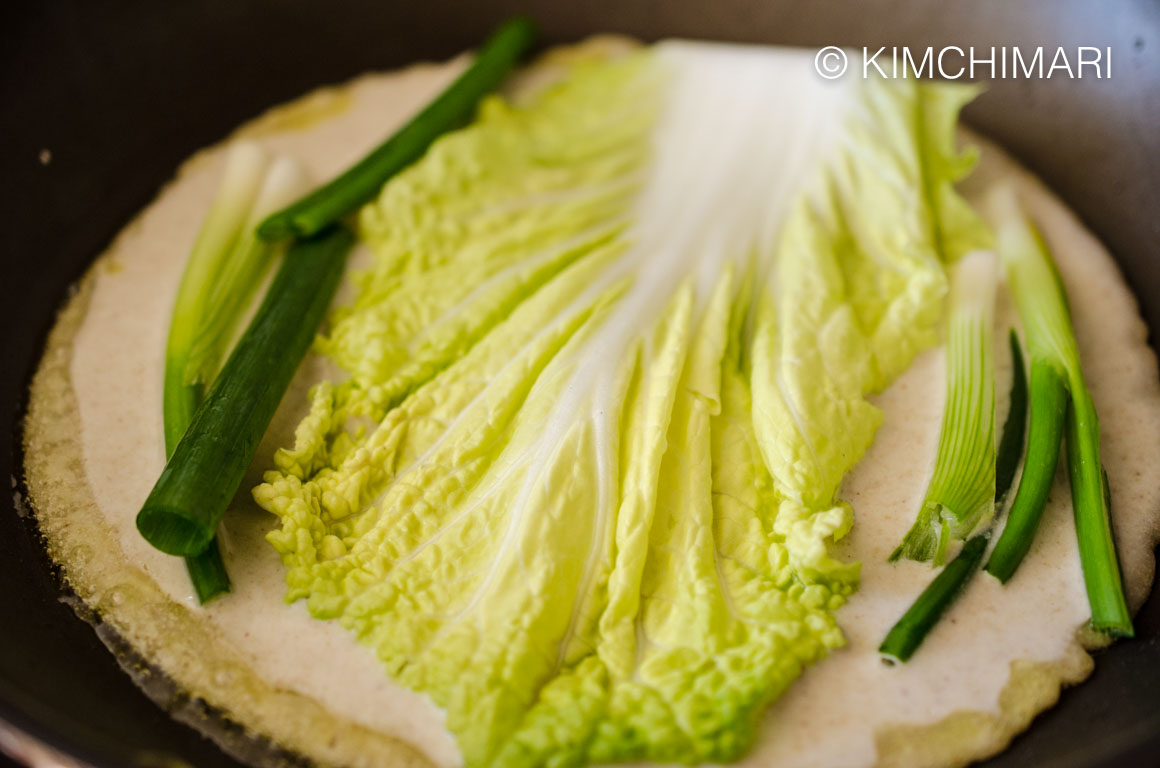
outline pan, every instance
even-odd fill
[[[1111,47],[1110,79],[996,80],[964,116],[971,126],[999,142],[1054,188],[1113,252],[1152,329],[1160,329],[1160,214],[1160,4],[1144,0],[940,3],[923,0],[763,0],[584,0],[502,0],[397,2],[363,1],[212,0],[167,2],[59,0],[4,4],[0,26],[0,335],[0,409],[9,433],[0,443],[0,463],[13,485],[0,506],[0,746],[36,742],[91,766],[241,766],[185,722],[212,728],[254,762],[296,762],[272,746],[254,743],[155,675],[144,692],[120,668],[138,661],[109,634],[85,622],[44,553],[21,486],[21,421],[30,377],[57,309],[88,264],[173,173],[181,160],[265,109],[319,86],[416,60],[446,58],[477,43],[498,20],[517,11],[539,22],[546,44],[571,41],[595,32],[616,31],[649,40],[673,36],[808,46],[977,46]],[[1099,653],[1093,678],[1070,692],[988,766],[1152,766],[1160,753],[1160,597],[1154,594],[1137,618],[1138,637]]]

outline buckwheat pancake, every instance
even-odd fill
[[[192,593],[182,562],[152,549],[137,533],[134,517],[165,462],[161,394],[165,339],[173,298],[193,238],[215,191],[227,142],[197,154],[97,260],[61,313],[32,387],[25,439],[27,482],[47,546],[102,635],[148,692],[163,699],[178,690],[203,700],[246,734],[188,708],[177,713],[248,761],[270,763],[276,753],[254,739],[329,765],[458,765],[461,757],[438,706],[391,681],[373,652],[336,624],[312,619],[301,602],[285,604],[285,569],[265,537],[277,522],[248,498],[278,447],[288,445],[307,410],[310,385],[340,375],[323,356],[308,355],[284,399],[220,534],[235,592],[201,608]],[[834,549],[845,560],[862,562],[861,587],[836,614],[848,644],[806,672],[766,713],[757,744],[738,766],[956,766],[995,753],[1056,699],[1062,686],[1080,682],[1093,669],[1089,651],[1102,642],[1083,628],[1089,613],[1075,540],[1066,472],[1062,461],[1038,537],[1018,576],[1004,587],[980,575],[910,663],[887,668],[876,651],[883,635],[933,574],[927,564],[886,561],[922,500],[938,439],[945,387],[942,346],[923,352],[899,379],[872,400],[885,415],[872,447],[843,483],[843,495],[854,505],[855,527]],[[1069,294],[1084,369],[1101,419],[1101,440],[1112,492],[1114,524],[1130,601],[1138,608],[1151,588],[1160,511],[1160,377],[1136,304],[1109,254],[1062,203],[997,147],[964,130],[961,142],[981,147],[981,164],[961,190],[972,201],[997,180],[1011,181],[1051,247]],[[229,141],[249,137],[300,159],[316,179],[329,178],[355,160],[451,81],[468,61],[461,59],[372,75],[306,96],[242,126]],[[631,44],[602,38],[546,57],[510,85],[515,99],[541,86],[574,57],[613,55]],[[1004,413],[1011,361],[997,355],[998,417]],[[997,326],[1016,323],[1010,298],[1001,290]],[[351,268],[371,257],[360,245]]]

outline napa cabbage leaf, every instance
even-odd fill
[[[735,759],[752,743],[760,712],[808,666],[844,642],[833,614],[857,585],[858,565],[835,559],[828,545],[850,529],[853,509],[839,497],[842,478],[867,448],[882,417],[865,399],[904,370],[919,349],[934,342],[950,262],[982,237],[981,227],[951,187],[970,165],[952,146],[957,111],[973,92],[958,86],[817,77],[808,53],[668,41],[615,59],[578,61],[559,82],[517,102],[490,98],[473,124],[438,141],[421,161],[393,179],[359,216],[360,236],[375,254],[316,346],[350,374],[313,389],[310,413],[253,494],[281,523],[268,537],[287,567],[288,600],[304,599],[316,618],[337,620],[377,653],[390,677],[442,706],[468,766],[559,766],[641,759],[691,762]]]

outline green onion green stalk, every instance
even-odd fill
[[[472,65],[443,92],[392,136],[340,176],[287,208],[268,217],[258,228],[258,235],[265,240],[276,241],[294,237],[309,237],[337,222],[374,197],[388,179],[420,158],[437,137],[467,123],[473,116],[480,100],[498,86],[531,45],[535,37],[535,27],[527,18],[517,17],[501,25],[481,47]]]
[[[1017,333],[1012,328],[1009,334],[1009,343],[1012,365],[1012,377],[1008,400],[1009,406],[996,456],[996,484],[995,501],[996,507],[1000,507],[1005,499],[1014,479],[1023,453],[1026,433],[1028,402],[1028,390],[1026,364]]]
[[[977,570],[988,544],[989,533],[984,532],[969,539],[958,553],[935,577],[913,604],[892,628],[879,648],[879,652],[888,662],[904,662],[909,660],[935,625],[961,593],[966,583]]]
[[[138,531],[158,550],[183,557],[199,556],[211,546],[217,526],[241,482],[260,441],[298,365],[308,349],[341,278],[354,235],[344,228],[334,228],[312,239],[291,245],[255,316],[233,350],[176,447],[137,518]]]

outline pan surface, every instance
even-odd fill
[[[977,46],[1112,47],[1112,79],[996,81],[966,113],[968,122],[1003,145],[1058,192],[1115,254],[1151,328],[1160,330],[1160,131],[1160,5],[1145,0],[939,3],[932,0],[799,0],[713,0],[477,2],[350,0],[325,3],[215,0],[180,2],[62,0],[51,3],[6,3],[0,14],[0,314],[0,409],[8,433],[0,443],[0,464],[14,483],[0,510],[0,719],[96,766],[169,765],[166,756],[197,766],[239,766],[190,728],[170,718],[129,681],[91,627],[76,618],[39,543],[21,494],[20,424],[27,386],[48,329],[70,285],[136,211],[143,207],[186,157],[265,109],[320,85],[418,60],[445,58],[477,43],[497,20],[519,10],[539,21],[546,43],[564,42],[605,30],[651,38],[676,36],[812,46]],[[1137,619],[1138,638],[1099,653],[1093,678],[1071,692],[989,766],[1153,766],[1160,751],[1160,597],[1154,594]],[[170,703],[197,717],[200,704],[178,698]]]

